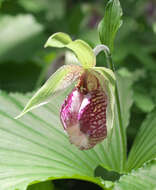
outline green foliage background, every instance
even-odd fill
[[[44,49],[43,45],[51,34],[59,31],[68,33],[73,39],[80,38],[86,41],[93,47],[100,43],[98,38],[97,25],[103,16],[105,6],[107,1],[103,0],[94,1],[66,0],[1,0],[0,15],[0,91],[5,91],[6,93],[15,92],[20,92],[25,93],[32,92],[41,86],[50,75],[59,67],[70,60],[68,53],[61,50],[52,49]],[[131,108],[131,115],[129,118],[129,124],[127,129],[128,139],[128,150],[130,149],[139,128],[149,112],[153,111],[156,104],[156,16],[156,4],[154,0],[133,0],[129,1],[121,0],[120,2],[123,9],[123,24],[119,31],[115,42],[113,54],[113,59],[115,66],[122,74],[130,77],[133,82],[132,90],[134,102]],[[80,187],[91,189],[98,189],[99,187],[90,183],[72,180],[66,181],[55,180],[53,186],[51,181],[44,185],[48,190],[52,189],[80,189]],[[98,57],[97,66],[105,66],[105,58],[102,53]],[[121,178],[121,186],[124,184],[126,188],[126,177]],[[129,167],[133,165],[138,166],[137,163],[132,163],[128,161]],[[147,171],[151,163],[141,170]],[[30,188],[42,190],[42,185],[39,187]],[[155,112],[152,112],[152,117],[154,118]],[[138,137],[135,143],[139,143]],[[134,150],[130,155],[135,154]]]

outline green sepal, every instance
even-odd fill
[[[22,116],[29,111],[33,109],[41,106],[48,103],[51,99],[50,98],[55,95],[61,92],[74,82],[75,80],[79,78],[83,69],[79,66],[73,65],[65,65],[58,69],[46,82],[34,95],[27,104],[22,112],[16,118],[16,119]]]
[[[69,35],[68,35],[64,33],[60,32],[52,35],[47,41],[45,45],[45,47],[54,47],[61,48],[65,47],[73,51],[73,52],[76,56],[80,63],[84,68],[87,68],[92,67],[96,65],[96,58],[92,49],[87,43],[82,40],[78,40],[72,41],[72,40]]]
[[[55,47],[62,48],[69,44],[71,41],[72,43],[72,40],[69,35],[61,32],[57,32],[59,33],[56,33],[49,37],[49,38],[46,43],[44,47],[46,48],[47,47]]]

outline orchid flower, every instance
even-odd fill
[[[67,34],[59,32],[51,36],[46,43],[44,47],[52,47],[63,48],[65,47],[71,50],[76,56],[80,64],[80,65],[73,64],[71,65],[65,65],[59,68],[47,81],[34,95],[30,100],[20,115],[15,118],[19,118],[27,112],[42,105],[46,104],[50,101],[52,101],[54,95],[60,93],[69,86],[75,82],[75,86],[64,101],[63,105],[60,109],[60,119],[63,126],[69,137],[70,142],[78,147],[79,149],[84,150],[89,149],[93,147],[98,143],[111,136],[113,126],[114,116],[114,110],[115,98],[114,94],[115,90],[115,76],[112,70],[104,67],[96,67],[96,56],[101,50],[101,46],[97,46],[94,50],[85,42],[81,40],[77,40],[73,41]]]

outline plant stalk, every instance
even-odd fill
[[[122,147],[123,157],[121,169],[122,171],[125,167],[125,163],[127,156],[126,150],[127,150],[126,134],[125,131],[122,120],[120,101],[119,97],[119,93],[117,83],[116,84],[115,93],[115,97],[117,109],[118,119],[120,131],[122,143]],[[97,57],[97,54],[101,52],[102,51],[104,51],[106,57],[107,67],[109,68],[114,72],[115,72],[115,68],[113,63],[112,60],[111,54],[109,48],[107,46],[103,45],[98,45],[94,48],[94,52]]]

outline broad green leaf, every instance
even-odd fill
[[[95,66],[96,62],[96,58],[91,47],[85,42],[81,40],[77,40],[73,41],[71,39],[67,34],[60,32],[52,35],[48,40],[45,45],[45,47],[56,47],[61,48],[65,47],[68,48],[73,51],[76,56],[82,65],[82,66],[86,68]]]
[[[2,92],[0,94],[0,161],[0,172],[4,174],[0,176],[0,190],[13,190],[17,189],[21,190],[25,190],[28,185],[35,183],[52,179],[67,178],[81,179],[82,180],[90,181],[99,185],[103,188],[109,188],[113,185],[113,181],[106,181],[109,180],[102,177],[104,176],[97,173],[97,168],[101,165],[107,169],[119,172],[123,172],[123,169],[121,165],[122,156],[121,151],[120,130],[118,125],[116,125],[113,131],[111,144],[108,148],[107,144],[107,140],[105,140],[101,143],[97,145],[92,149],[85,151],[81,151],[74,146],[70,144],[67,135],[65,134],[59,118],[61,104],[67,94],[62,94],[61,96],[53,97],[52,101],[45,105],[28,113],[23,117],[18,120],[13,119],[23,108],[26,103],[32,95],[10,94],[8,95]],[[120,93],[122,93],[126,90],[127,94],[129,93],[129,89],[120,89]],[[116,114],[115,116],[115,124],[116,122]],[[124,102],[125,105],[128,102]]]
[[[129,111],[133,103],[133,96],[132,85],[135,80],[134,79],[134,73],[132,74],[126,69],[121,68],[116,74],[116,79],[118,83],[117,83],[119,94],[120,103],[121,109],[122,120],[124,128],[126,129],[127,125],[128,127],[130,116],[130,111]],[[126,101],[126,105],[125,103]]]
[[[128,158],[127,169],[129,171],[134,168],[138,168],[142,166],[143,163],[156,157],[156,137],[155,139],[156,133],[156,110],[155,110],[150,113],[149,113],[147,117],[143,123],[137,135],[131,150]]]
[[[107,5],[106,7],[104,16],[98,27],[99,35],[101,42],[102,43],[108,46],[112,53],[113,50],[113,47],[115,36],[122,23],[121,17],[122,15],[122,8],[121,8],[119,0],[110,0]]]
[[[21,114],[16,117],[16,119],[20,117],[29,111],[42,105],[47,104],[50,100],[51,97],[57,94],[65,89],[75,81],[81,75],[82,69],[81,67],[73,65],[65,65],[67,66],[63,66],[54,73],[45,83],[34,95],[27,104]]]
[[[155,190],[156,188],[156,160],[154,160],[144,165],[140,168],[136,170],[132,170],[132,172],[127,175],[122,176],[118,182],[116,182],[114,187],[113,190]]]
[[[121,112],[122,123],[125,130],[124,133],[125,139],[126,141],[126,129],[129,123],[130,115],[130,110],[133,103],[133,98],[132,87],[133,81],[131,76],[125,73],[121,72],[120,73],[120,69],[116,74],[116,78],[119,95],[120,102]],[[117,118],[118,118],[116,103],[115,104],[115,120],[114,125],[115,125],[113,130],[116,131],[113,133],[116,133],[115,137],[114,137],[116,142],[119,142],[114,145],[115,151],[117,151],[118,157],[120,159],[116,160],[116,162],[120,162],[120,171],[125,172],[126,162],[123,151],[124,152],[121,139],[121,130],[119,126],[119,122]],[[128,151],[126,150],[125,150],[126,152]],[[123,162],[123,166],[122,164]]]
[[[133,82],[132,77],[128,71],[126,70],[120,69],[116,74],[117,85],[119,96],[119,97],[121,112],[122,126],[120,126],[120,123],[118,119],[116,119],[115,122],[115,126],[119,126],[119,130],[120,142],[121,146],[120,149],[122,156],[121,155],[122,170],[125,171],[126,165],[127,146],[127,142],[126,129],[129,123],[130,115],[130,109],[133,103],[132,92],[132,86]],[[118,115],[117,104],[115,108],[116,116],[118,118]],[[124,140],[121,140],[122,139]],[[124,141],[126,142],[123,142]]]
[[[55,190],[54,186],[52,182],[53,181],[45,181],[47,182],[43,182],[35,184],[34,184],[28,187],[27,190]]]
[[[4,93],[0,93],[0,118],[1,122],[0,127],[0,172],[4,174],[0,176],[0,190],[13,190],[17,189],[21,190],[25,190],[28,184],[30,184],[51,179],[68,178],[80,179],[93,182],[104,188],[105,181],[95,176],[94,172],[99,163],[103,162],[104,148],[102,144],[94,149],[86,151],[80,151],[75,146],[70,144],[66,134],[65,134],[60,122],[59,116],[60,102],[62,102],[64,98],[58,96],[53,99],[53,102],[43,106],[30,113],[27,114],[19,120],[12,119],[16,114],[23,109],[24,104],[28,101],[28,97],[18,94],[12,94],[8,95]],[[106,157],[109,161],[109,156]]]
[[[43,45],[43,41],[45,41],[45,37],[44,32],[43,33],[44,27],[40,24],[38,23],[32,15],[26,14],[27,15],[12,16],[8,15],[4,16],[1,16],[0,21],[0,60],[1,62],[6,61],[19,61],[19,62],[30,59],[30,58],[34,57],[35,53],[36,53],[41,50]]]

